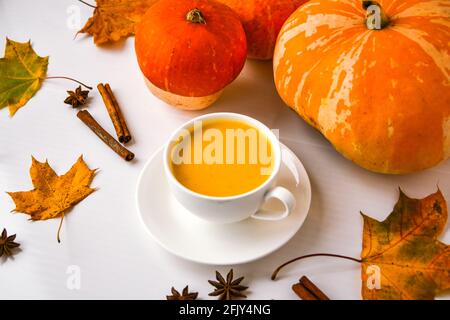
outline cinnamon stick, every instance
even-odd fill
[[[125,121],[125,119],[122,113],[116,98],[115,97],[109,84],[104,85],[101,83],[97,85],[98,90],[100,93],[104,102],[106,108],[113,124],[118,138],[119,142],[124,143],[128,143],[131,139],[131,135]]]
[[[307,289],[300,283],[297,283],[292,286],[293,291],[303,300],[319,300],[318,298]]]
[[[135,155],[124,147],[107,132],[100,125],[92,116],[87,110],[82,110],[77,113],[77,117],[82,121],[107,145],[120,156],[127,161],[130,161],[134,159]]]
[[[302,276],[298,283],[293,285],[292,288],[295,293],[302,299],[305,300],[330,300],[328,296],[323,293],[314,283],[305,276]]]

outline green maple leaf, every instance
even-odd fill
[[[0,109],[9,106],[10,117],[12,116],[31,99],[40,88],[43,81],[45,79],[48,65],[48,57],[42,57],[38,56],[31,46],[30,41],[23,43],[13,41],[7,38],[4,57],[0,59]]]

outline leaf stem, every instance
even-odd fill
[[[73,81],[89,89],[90,90],[94,89],[93,88],[75,79],[69,77],[61,76],[49,76],[51,77],[46,77],[46,79],[64,79]]]
[[[82,0],[77,0],[80,2],[86,5],[95,9],[97,8],[97,7]]]
[[[57,239],[58,243],[62,242],[60,240],[60,233],[62,225],[64,218],[65,214],[64,216],[64,212],[61,216],[61,218],[57,233]]]
[[[310,254],[298,257],[288,261],[284,263],[277,268],[275,270],[272,274],[271,279],[275,280],[277,276],[281,269],[290,264],[297,261],[312,257],[324,256],[331,257],[340,258],[350,260],[358,263],[362,263],[362,260],[342,255],[326,253],[319,253],[315,254]]]

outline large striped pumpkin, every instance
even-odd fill
[[[301,117],[318,130],[345,156],[366,169],[384,173],[408,173],[431,167],[450,157],[450,0],[379,0],[378,4],[373,1],[349,0],[311,0],[300,8],[286,21],[279,35],[274,55],[274,73],[277,90],[285,102],[299,113]],[[374,13],[378,13],[380,24],[374,26]]]

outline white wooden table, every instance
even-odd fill
[[[360,299],[360,266],[355,263],[328,258],[316,258],[288,267],[277,282],[270,281],[271,270],[286,260],[306,253],[329,252],[359,257],[361,247],[362,221],[359,210],[383,220],[390,212],[397,199],[399,185],[412,197],[422,197],[436,191],[437,184],[450,201],[450,162],[420,173],[403,176],[389,176],[371,173],[356,166],[339,155],[321,135],[306,124],[280,100],[273,84],[271,63],[248,61],[241,76],[227,89],[218,103],[203,112],[185,112],[166,106],[149,93],[144,83],[134,55],[134,38],[103,48],[96,47],[91,38],[80,35],[74,40],[77,20],[70,15],[79,10],[82,24],[88,19],[93,9],[75,1],[0,0],[0,49],[2,53],[6,37],[23,42],[31,39],[36,53],[50,56],[48,76],[72,76],[93,85],[109,81],[122,107],[135,141],[130,147],[138,158],[132,163],[126,163],[107,148],[76,118],[76,111],[63,103],[67,90],[75,88],[75,84],[64,80],[47,80],[33,99],[10,120],[6,108],[0,112],[0,228],[6,227],[10,233],[16,233],[22,249],[13,259],[0,262],[0,298],[103,299],[114,298],[137,299],[160,299],[170,292],[171,285],[181,290],[187,283],[205,299],[212,288],[206,281],[213,278],[215,267],[191,263],[168,254],[152,240],[141,223],[134,202],[136,180],[145,162],[166,140],[173,130],[188,119],[206,112],[229,111],[247,114],[280,131],[281,140],[299,156],[309,173],[313,190],[312,206],[306,223],[292,240],[278,251],[258,261],[244,265],[234,266],[235,273],[245,275],[250,299],[297,299],[290,287],[302,275],[307,275],[333,299]],[[100,189],[77,205],[66,217],[62,231],[62,243],[58,244],[55,237],[59,219],[31,223],[26,215],[9,213],[15,206],[5,191],[30,190],[31,183],[28,171],[32,155],[41,160],[47,159],[59,174],[64,173],[82,153],[90,168],[101,168],[92,185]],[[98,93],[93,89],[89,111],[110,133],[114,130]],[[81,274],[80,290],[70,290],[67,286],[68,276],[79,267]],[[442,241],[450,242],[449,228]],[[224,273],[229,268],[219,268]]]

